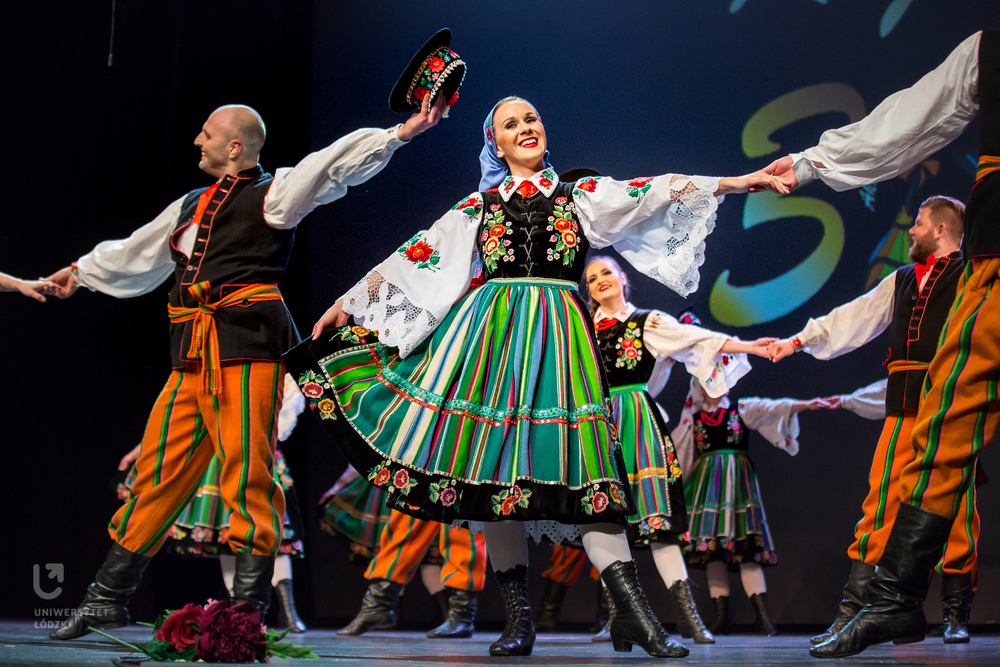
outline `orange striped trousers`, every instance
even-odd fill
[[[582,548],[570,547],[563,544],[553,545],[550,567],[542,573],[542,577],[570,587],[574,586],[584,566],[588,561],[585,552]],[[599,580],[599,574],[593,566],[591,568],[590,577],[595,580]]]
[[[854,560],[876,565],[883,551],[899,507],[900,498],[899,493],[900,478],[905,467],[913,462],[915,455],[911,438],[917,410],[908,410],[900,414],[888,416],[874,456],[869,479],[869,492],[863,504],[863,517],[856,527],[855,540],[848,550],[848,555]],[[980,529],[980,523],[975,504],[975,489],[973,484],[966,493],[937,568],[938,572],[944,574],[970,573],[975,583],[977,572],[976,546]]]
[[[441,573],[441,582],[445,587],[460,590],[480,591],[484,588],[487,556],[483,533],[473,535],[466,529],[415,518],[393,509],[381,533],[379,551],[370,563],[365,575],[367,579],[382,579],[405,585],[412,579],[436,538],[444,561]]]
[[[123,505],[108,524],[111,538],[130,551],[147,556],[155,555],[165,540],[168,529],[193,495],[213,455],[221,461],[220,496],[231,511],[228,542],[233,551],[257,554],[274,554],[279,543],[285,503],[282,490],[273,478],[274,456],[285,369],[283,363],[267,361],[229,361],[221,363],[224,393],[216,396],[201,392],[202,380],[199,362],[189,362],[183,370],[174,369],[155,403],[146,428],[139,457],[135,464],[135,479]]]

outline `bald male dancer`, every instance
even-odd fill
[[[280,356],[300,339],[278,289],[292,249],[295,227],[314,208],[342,197],[350,186],[361,184],[380,171],[400,145],[438,122],[446,107],[442,96],[432,108],[425,104],[405,122],[390,129],[360,129],[272,176],[257,161],[267,133],[259,113],[243,105],[222,106],[210,115],[194,142],[201,152],[199,167],[217,180],[213,185],[186,193],[127,239],[102,242],[72,265],[49,276],[65,299],[82,286],[122,299],[150,292],[174,274],[168,305],[173,370],[152,411],[135,465],[136,477],[129,496],[108,525],[113,544],[78,610],[49,636],[53,639],[70,640],[97,629],[122,627],[128,623],[127,600],[138,589],[144,569],[165,540],[167,531],[188,501],[214,454],[222,461],[220,496],[231,511],[228,543],[237,556],[232,602],[250,602],[265,611],[269,601],[273,566],[284,513],[284,495],[273,477],[275,443],[285,370]]]

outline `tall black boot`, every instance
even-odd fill
[[[262,614],[267,611],[270,601],[272,587],[271,582],[274,566],[274,556],[243,553],[236,553],[235,572],[233,582],[232,604],[238,604],[244,602],[249,602],[258,608]]]
[[[291,579],[283,579],[274,586],[274,590],[280,604],[279,625],[280,629],[286,628],[293,633],[300,633],[305,632],[306,627],[297,614],[297,610],[295,604]]]
[[[724,635],[729,633],[730,624],[729,621],[729,596],[721,596],[714,599],[716,607],[716,615],[714,620],[709,627],[709,631],[716,635]]]
[[[95,580],[88,588],[83,601],[73,614],[48,636],[54,640],[69,640],[88,634],[92,628],[104,630],[123,627],[129,624],[129,616],[126,606],[131,595],[135,593],[141,582],[142,574],[151,559],[131,552],[114,542],[104,563],[95,576]]]
[[[611,634],[614,650],[618,652],[630,652],[633,644],[638,644],[650,655],[656,657],[684,657],[690,653],[687,648],[671,639],[651,610],[639,582],[634,561],[616,561],[602,571],[601,576],[608,588],[616,609],[616,616],[611,625]]]
[[[970,639],[967,627],[974,595],[971,572],[963,574],[947,574],[942,576],[941,585],[941,597],[943,621],[943,634],[945,643],[968,643]]]
[[[594,636],[592,636],[591,641],[597,643],[612,642],[611,631],[611,627],[616,615],[615,606],[607,587],[602,585],[600,587],[603,604],[602,608],[605,614],[604,624]]]
[[[678,631],[682,637],[693,637],[696,644],[714,644],[715,640],[712,634],[705,626],[698,612],[691,589],[691,583],[689,579],[675,581],[669,590],[677,608],[678,616]]]
[[[528,596],[528,578],[526,565],[517,565],[514,569],[494,573],[499,584],[506,609],[506,624],[502,636],[488,648],[491,656],[527,656],[531,655],[535,639],[535,630],[532,622],[530,604]]]
[[[337,631],[338,636],[357,636],[374,629],[378,629],[394,626],[396,622],[394,608],[403,585],[386,580],[372,579],[362,602],[361,609],[349,625]]]
[[[852,567],[848,582],[843,591],[843,598],[839,606],[837,618],[825,632],[810,639],[811,643],[815,645],[824,642],[845,627],[861,609],[864,604],[865,593],[869,581],[874,573],[875,567],[862,561],[852,561]]]
[[[460,590],[454,590],[448,601],[448,609],[445,621],[441,625],[427,633],[428,638],[465,638],[472,637],[475,629],[474,623],[478,605],[478,594],[472,591]]]
[[[758,633],[767,636],[778,636],[778,632],[770,620],[767,602],[767,592],[750,596],[750,601],[755,611],[756,616],[755,621],[755,628]]]
[[[556,631],[557,619],[569,587],[564,584],[546,578],[538,617],[535,622],[536,632],[545,633]]]
[[[937,563],[952,526],[952,520],[915,507],[907,503],[901,503],[884,551],[866,593],[866,604],[850,623],[837,634],[809,651],[814,657],[837,658],[858,654],[870,645],[891,641],[897,644],[917,642],[924,638],[926,623],[922,607],[928,589],[930,572]]]

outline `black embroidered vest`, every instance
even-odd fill
[[[579,283],[582,276],[589,244],[580,228],[572,197],[573,183],[559,182],[549,198],[539,191],[526,200],[517,191],[505,203],[498,191],[483,192],[484,212],[477,242],[486,280],[497,278],[544,278],[559,279]]]
[[[282,279],[293,244],[295,230],[280,230],[268,226],[263,217],[263,202],[273,177],[258,166],[223,178],[202,216],[191,257],[177,249],[181,233],[192,224],[199,198],[208,188],[191,191],[185,198],[177,225],[170,239],[172,259],[175,263],[175,283],[169,294],[169,303],[174,306],[192,307],[197,303],[187,290],[190,285],[203,281],[211,281],[211,303],[247,285],[258,283],[277,283]],[[283,302],[271,301],[219,309],[214,316],[218,336],[221,360],[243,359],[279,360],[282,354],[299,341],[297,330]],[[191,342],[192,322],[170,325],[172,366],[183,367]]]
[[[607,326],[597,323],[597,336],[609,386],[613,388],[626,385],[647,383],[652,375],[656,360],[645,347],[643,340],[643,333],[645,322],[651,311],[636,310],[624,323],[612,318],[613,325]]]
[[[966,258],[1000,255],[1000,171],[986,176],[973,190],[967,202],[963,248]],[[981,37],[978,58],[979,75],[978,84],[978,98],[980,109],[980,155],[1000,156],[1000,30],[984,30]]]
[[[890,366],[893,362],[906,361],[929,363],[935,354],[939,337],[948,317],[964,267],[961,251],[937,260],[927,279],[924,289],[920,291],[914,265],[903,266],[895,272],[895,291],[892,320],[890,327],[890,350],[885,365]],[[886,415],[894,415],[908,409],[918,409],[926,369],[892,371],[889,376],[886,398]]]
[[[735,450],[743,452],[748,452],[749,436],[749,431],[739,414],[737,407],[731,407],[726,409],[720,408],[712,413],[700,412],[694,416],[693,432],[696,447],[699,454],[709,454],[722,450]]]

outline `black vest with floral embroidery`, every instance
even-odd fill
[[[651,312],[647,310],[636,310],[625,322],[612,318],[602,320],[596,324],[597,334],[609,387],[646,383],[652,375],[656,360],[645,347],[643,340],[644,323]]]
[[[731,407],[727,409],[719,408],[710,414],[702,411],[694,416],[693,434],[698,454],[711,453],[721,450],[737,450],[743,452],[748,452],[749,432],[736,407]]]
[[[519,192],[512,193],[509,202],[504,202],[498,191],[491,190],[483,193],[484,211],[477,242],[486,280],[501,278],[538,278],[559,279],[579,283],[583,272],[589,244],[580,228],[572,196],[573,184],[559,182],[549,198],[540,191],[524,200]]]

